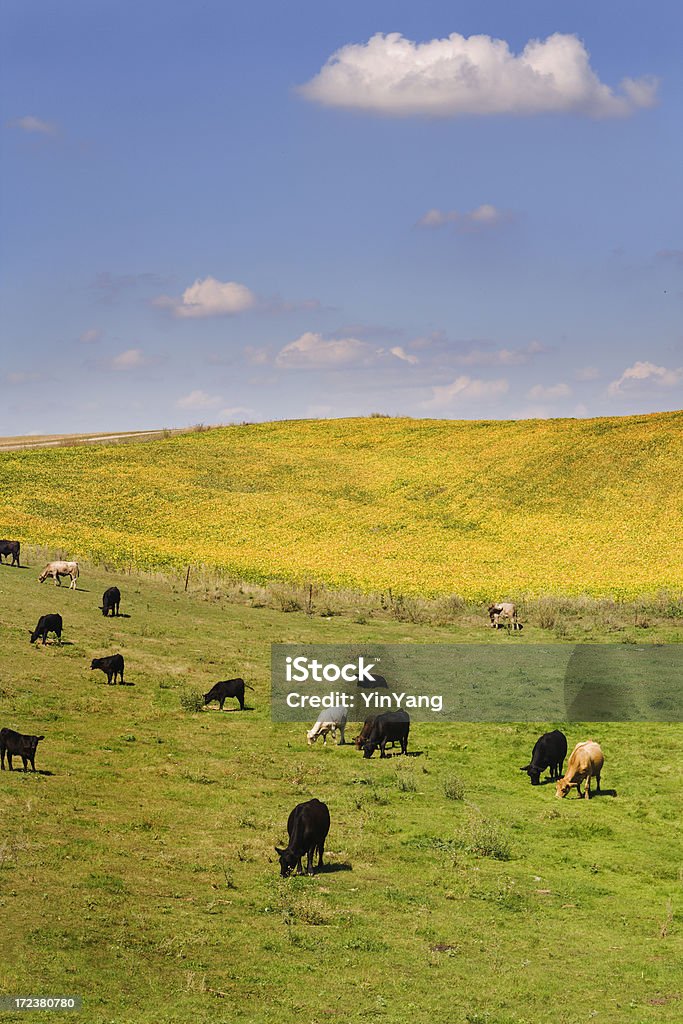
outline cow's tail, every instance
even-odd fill
[[[250,689],[252,690],[256,689],[254,687],[248,684],[244,683],[245,687]]]
[[[75,562],[75,573],[73,577],[75,579],[79,578],[80,573],[79,568],[79,564]]]

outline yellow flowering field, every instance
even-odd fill
[[[81,446],[0,454],[0,534],[120,567],[176,569],[193,563],[249,581],[323,582],[337,587],[426,595],[454,593],[476,600],[508,595],[549,593],[611,595],[627,598],[664,588],[680,589],[683,580],[683,412],[590,420],[458,421],[383,418],[281,422],[229,427],[120,446]]]

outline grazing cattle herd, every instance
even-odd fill
[[[532,785],[539,786],[543,771],[549,770],[549,781],[556,781],[556,795],[562,799],[575,786],[579,797],[590,798],[590,779],[596,779],[596,790],[600,793],[600,779],[604,758],[600,745],[593,740],[577,743],[570,756],[566,773],[561,775],[567,751],[567,737],[557,729],[543,734],[535,743],[529,764],[520,769],[528,774]],[[280,863],[281,877],[286,878],[294,871],[302,873],[302,858],[307,857],[306,872],[313,875],[313,857],[318,853],[318,868],[323,866],[324,845],[330,829],[330,816],[328,806],[315,798],[294,807],[287,820],[288,844],[284,849],[275,847]],[[354,746],[368,760],[378,748],[382,759],[387,758],[386,747],[399,744],[401,754],[407,756],[410,718],[406,711],[398,710],[367,717],[358,736],[354,740]],[[29,764],[35,773],[35,749],[44,736],[26,735],[3,727],[0,731],[0,762],[4,772],[6,755],[9,768],[13,772],[12,757],[21,757],[26,772]],[[322,735],[325,746],[329,732],[337,745],[344,745],[348,711],[344,706],[336,706],[322,711],[306,736],[309,747]],[[222,712],[227,698],[236,698],[241,712],[245,710],[245,687],[252,689],[241,677],[217,682],[203,697],[205,706],[216,700]],[[124,657],[119,653],[92,659],[90,670],[100,670],[106,675],[108,684],[124,683]],[[38,577],[41,583],[51,576],[59,586],[63,575],[71,577],[70,589],[76,590],[80,564],[75,561],[51,561]],[[63,628],[62,615],[53,613],[41,615],[35,629],[29,631],[32,645],[40,638],[44,647],[49,633],[55,634],[60,645]],[[503,618],[509,629],[522,630],[515,605],[509,602],[499,602],[488,607],[491,626],[499,630]],[[103,616],[118,616],[122,593],[113,585],[104,592],[100,606]],[[20,541],[2,540],[0,544],[0,560],[12,557],[12,566],[20,566]],[[387,687],[386,678],[375,676],[374,687]],[[585,783],[585,792],[581,793],[581,783]]]

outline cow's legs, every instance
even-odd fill
[[[386,751],[385,753],[386,745],[387,742],[385,738],[384,740],[380,741],[380,757],[382,758],[386,758]]]
[[[29,758],[33,772],[35,772],[35,764],[34,762],[35,754],[31,755],[29,755]]]
[[[9,767],[9,771],[13,771],[12,756],[12,755],[8,749],[7,751],[7,758]]]
[[[5,771],[5,748],[3,747],[0,751],[0,758],[1,770]]]
[[[401,751],[403,755],[407,755],[407,751],[408,741],[407,737],[405,737],[401,739]]]
[[[340,738],[339,745],[345,745],[345,740],[344,735],[345,725],[341,724],[340,725]]]
[[[584,799],[590,799],[590,776],[588,776],[585,781],[585,786]]]
[[[325,840],[323,839],[318,845],[318,868],[323,867],[323,860],[324,844]]]
[[[600,793],[600,774],[599,771],[596,775],[596,791]]]
[[[28,766],[28,759],[25,755],[21,755],[22,759],[24,772],[27,772]]]
[[[61,579],[59,575],[60,574],[55,574],[54,578],[55,580],[55,585],[57,586],[61,586]]]
[[[314,856],[315,846],[311,846],[307,852],[307,861],[306,872],[309,876],[314,874],[313,865],[313,860]]]

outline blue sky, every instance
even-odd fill
[[[9,0],[4,5],[0,82],[2,403],[0,434],[127,429],[209,422],[384,413],[456,418],[607,415],[683,407],[683,283],[681,10],[674,2],[440,2],[252,3],[246,7],[210,0],[199,4]]]

